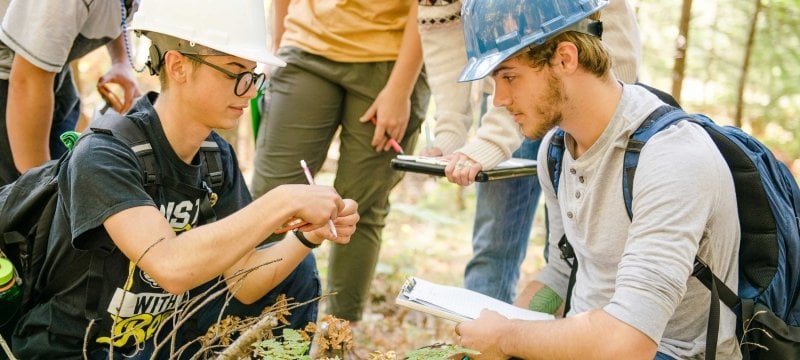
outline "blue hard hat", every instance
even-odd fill
[[[608,4],[608,0],[465,0],[462,9],[462,18],[468,61],[459,79],[460,82],[477,80],[487,76],[500,64],[527,47],[543,43],[552,36],[567,30],[578,31],[598,36],[602,34],[602,27],[599,21],[585,19]]]

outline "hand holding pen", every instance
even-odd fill
[[[404,152],[402,148],[396,140],[387,132],[385,132],[385,136],[388,138],[388,142],[395,152],[399,154],[404,154]],[[370,120],[373,125],[377,126],[377,120],[375,116],[374,116],[370,118]]]
[[[412,93],[416,76],[411,77],[401,76],[393,72],[387,82],[358,120],[362,123],[372,122],[376,129],[372,134],[370,143],[377,152],[387,151],[391,149],[398,153],[403,153],[403,149],[399,145],[404,139],[409,129],[411,119],[419,115],[417,107],[412,106]],[[392,145],[389,139],[393,139],[397,146]],[[415,116],[412,117],[412,108]],[[410,129],[416,131],[416,128]]]
[[[309,185],[314,185],[315,183],[313,177],[310,172],[310,170],[305,160],[303,159],[304,160],[300,160],[300,163]],[[335,225],[333,221],[329,219],[328,222],[329,228],[331,232],[334,236],[334,238],[337,238],[338,236]]]

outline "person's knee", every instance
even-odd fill
[[[316,322],[319,298],[321,294],[321,286],[313,253],[309,254],[293,271],[287,278],[258,301],[252,304],[246,305],[242,304],[237,301],[231,301],[226,310],[226,314],[230,314],[238,316],[258,316],[265,309],[273,307],[277,304],[281,295],[285,296],[291,309],[288,319],[290,323],[287,327],[295,329],[302,329],[310,322]],[[274,334],[280,336],[280,330]],[[297,305],[295,308],[292,304]]]
[[[309,254],[296,268],[287,280],[291,280],[291,284],[287,290],[287,296],[291,296],[298,302],[303,302],[318,298],[321,294],[321,286],[316,263],[313,254]]]
[[[321,293],[321,286],[318,274],[315,260],[313,254],[309,254],[298,266],[289,278],[290,282],[285,289],[285,294],[294,302],[301,305],[291,311],[290,322],[289,327],[298,329],[304,327],[310,322],[316,322],[318,310],[318,304]]]

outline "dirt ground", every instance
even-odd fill
[[[371,301],[362,320],[353,331],[355,347],[360,354],[376,351],[383,352],[394,351],[400,359],[405,352],[436,343],[456,343],[457,339],[453,330],[455,323],[394,305],[393,300],[407,277],[412,275],[442,284],[463,286],[463,270],[471,255],[472,226],[475,204],[474,186],[464,188],[451,184],[444,179],[415,174],[408,174],[392,193],[392,207],[384,233],[384,241],[376,274],[371,290]],[[537,211],[527,255],[523,265],[520,284],[525,284],[543,263],[542,250],[544,235],[543,211]],[[321,277],[327,276],[327,245],[316,251]],[[320,317],[324,315],[325,304],[322,304]]]

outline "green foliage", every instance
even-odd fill
[[[744,91],[742,124],[744,129],[760,139],[788,160],[800,158],[800,138],[792,136],[800,131],[800,68],[800,0],[760,0],[763,6],[756,23],[756,31]],[[682,104],[689,112],[704,112],[721,124],[731,124],[736,111],[736,94],[744,62],[747,37],[757,0],[709,0],[693,1],[687,53],[686,70],[682,94]],[[633,0],[641,32],[643,59],[640,80],[670,92],[677,35],[682,1],[655,2],[642,0]]]
[[[283,329],[283,340],[273,339],[269,339],[258,343],[252,344],[258,357],[265,359],[286,360],[310,360],[311,358],[306,354],[310,346],[310,341],[303,338],[299,331],[291,329]]]
[[[310,344],[310,340],[302,336],[301,332],[291,329],[284,329],[282,339],[269,339],[253,344],[255,354],[258,358],[274,360],[311,360],[311,357],[307,354]],[[460,359],[464,356],[475,355],[481,354],[479,352],[456,345],[439,343],[427,346],[411,351],[406,354],[405,360],[443,360],[456,358]],[[393,351],[390,356],[381,356],[380,352],[373,353],[373,358],[394,358]],[[337,355],[334,359],[338,359]]]
[[[457,345],[436,343],[432,345],[423,347],[419,349],[410,352],[406,354],[405,360],[441,360],[450,359],[456,357],[460,359],[461,356],[476,355],[480,354],[480,352],[462,347]]]
[[[753,71],[746,86],[768,95],[762,98],[750,99],[746,104],[751,111],[750,115],[755,123],[753,127],[763,128],[763,140],[772,148],[781,149],[788,158],[800,158],[800,142],[792,135],[800,132],[800,122],[797,117],[800,113],[800,84],[796,81],[800,76],[800,38],[797,31],[800,26],[800,7],[796,1],[776,0],[764,0],[765,6],[756,41],[761,48],[753,54]],[[773,124],[773,129],[769,128],[766,124]],[[751,100],[762,100],[757,102]]]

